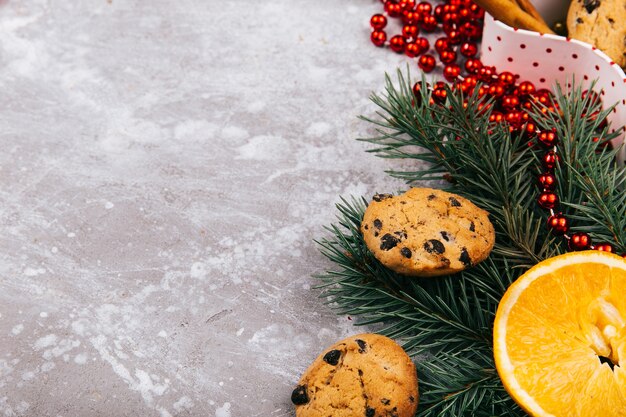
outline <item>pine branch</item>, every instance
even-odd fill
[[[547,213],[536,206],[535,176],[540,170],[540,159],[546,149],[528,147],[525,137],[489,123],[489,110],[478,96],[465,97],[458,91],[448,90],[447,105],[431,105],[426,81],[422,79],[422,97],[413,96],[411,78],[398,71],[397,86],[386,76],[385,94],[371,97],[380,109],[376,120],[362,118],[376,126],[376,137],[362,139],[377,146],[371,151],[381,157],[410,159],[428,163],[411,171],[389,171],[392,175],[413,184],[424,180],[445,179],[449,181],[448,190],[464,196],[489,212],[496,231],[496,244],[489,258],[475,267],[453,276],[423,279],[403,277],[384,267],[367,248],[360,232],[360,226],[367,203],[365,199],[342,200],[338,206],[338,225],[327,227],[330,237],[317,241],[321,251],[336,267],[318,276],[324,293],[340,313],[359,316],[359,324],[384,324],[381,333],[400,340],[407,352],[416,358],[420,382],[420,404],[417,417],[472,415],[482,417],[526,415],[506,393],[498,377],[493,359],[492,330],[497,305],[509,285],[531,265],[565,251],[563,240],[550,234],[545,225]],[[563,202],[561,208],[574,223],[574,229],[589,232],[596,241],[608,240],[623,252],[626,248],[626,196],[622,191],[626,183],[626,171],[613,163],[617,151],[602,146],[616,136],[599,121],[612,109],[602,110],[577,87],[566,92],[556,87],[556,103],[561,111],[550,112],[538,105],[533,112],[542,129],[553,129],[561,139],[557,151],[562,159],[555,172],[559,180],[558,193]]]

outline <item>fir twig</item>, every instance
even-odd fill
[[[424,180],[444,179],[449,182],[447,189],[468,198],[489,212],[496,231],[496,244],[490,258],[475,267],[454,276],[424,279],[404,277],[389,270],[377,261],[367,248],[360,233],[360,224],[368,201],[364,199],[342,200],[338,207],[338,226],[328,227],[330,237],[318,241],[321,251],[336,267],[319,275],[324,292],[340,313],[360,316],[359,324],[383,323],[382,333],[402,341],[404,348],[417,359],[421,395],[417,416],[524,416],[523,412],[506,393],[495,370],[492,347],[492,327],[497,305],[509,285],[532,264],[565,251],[562,240],[551,235],[545,226],[547,214],[536,206],[537,189],[534,184],[544,149],[528,146],[525,137],[489,123],[489,108],[478,96],[464,97],[460,92],[449,90],[447,105],[431,105],[426,81],[422,79],[422,97],[413,96],[411,78],[399,71],[396,85],[387,75],[384,94],[371,96],[379,108],[377,119],[362,118],[376,126],[377,136],[363,140],[376,145],[371,151],[382,157],[418,160],[428,164],[411,171],[389,171],[413,185]],[[617,151],[600,147],[617,135],[601,128],[599,119],[612,109],[601,111],[597,119],[590,115],[601,110],[578,87],[565,92],[557,86],[556,98],[560,112],[547,112],[538,105],[533,114],[543,129],[554,129],[562,139],[557,149],[562,161],[555,172],[559,179],[558,192],[563,201],[562,209],[575,223],[575,229],[590,232],[595,240],[610,240],[621,251],[626,250],[626,195],[621,191],[626,183],[626,171],[613,163]]]

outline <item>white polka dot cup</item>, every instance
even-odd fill
[[[597,80],[595,90],[600,92],[604,103],[608,105],[617,104],[614,110],[609,116],[609,120],[614,130],[626,126],[626,76],[623,70],[601,51],[586,43],[559,36],[547,34],[543,35],[536,32],[514,29],[494,19],[486,13],[482,44],[482,62],[486,65],[493,65],[500,71],[509,71],[521,74],[523,79],[533,82],[539,88],[552,88],[557,81],[563,88],[571,84],[573,76],[576,83],[588,87],[593,80]],[[615,147],[622,144],[626,135],[622,128],[622,134],[612,142]],[[626,159],[626,149],[622,148],[619,162],[624,163]]]

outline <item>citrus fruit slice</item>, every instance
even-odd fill
[[[545,260],[529,270],[508,288],[498,307],[494,324],[494,354],[497,370],[506,389],[516,402],[531,416],[578,417],[603,417],[626,416],[626,338],[626,260],[616,255],[598,251],[586,251],[565,254]]]

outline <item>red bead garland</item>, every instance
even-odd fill
[[[369,21],[372,28],[371,40],[374,45],[381,47],[387,45],[392,51],[405,54],[411,58],[417,58],[417,65],[425,74],[433,71],[438,64],[434,54],[429,52],[431,45],[426,37],[420,37],[420,31],[431,32],[442,30],[445,35],[435,41],[433,48],[443,66],[443,77],[468,96],[474,94],[481,98],[487,96],[494,99],[493,104],[479,103],[478,112],[490,111],[489,123],[505,123],[512,133],[517,132],[529,141],[529,146],[539,143],[547,149],[541,160],[544,172],[538,176],[538,184],[541,190],[537,200],[538,205],[550,212],[546,227],[554,234],[564,236],[570,250],[593,249],[610,252],[614,251],[613,245],[605,242],[593,245],[588,233],[578,232],[568,235],[570,224],[565,215],[554,211],[560,202],[556,191],[556,178],[554,171],[558,166],[560,158],[557,152],[558,136],[556,131],[540,131],[528,113],[536,104],[540,105],[542,114],[558,111],[558,105],[554,102],[552,93],[546,89],[537,89],[533,83],[528,81],[517,82],[519,75],[506,71],[498,73],[495,67],[485,66],[477,57],[478,49],[477,42],[482,38],[482,21],[485,12],[470,0],[448,0],[434,7],[427,0],[416,4],[416,0],[383,0],[386,15],[374,14]],[[447,98],[444,82],[438,82],[431,90],[430,104],[444,105]],[[387,41],[387,33],[383,30],[388,24],[388,17],[401,19],[402,26],[401,34],[393,36]],[[589,90],[582,93],[589,109],[601,102],[599,93]],[[413,88],[416,103],[421,104],[422,94],[422,83],[416,83]],[[581,115],[593,120],[599,116],[599,112]],[[596,122],[599,130],[606,126],[607,120]],[[474,92],[478,81],[484,83]],[[599,150],[607,143],[598,143]]]

